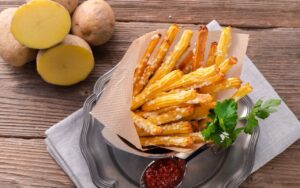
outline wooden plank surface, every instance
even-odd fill
[[[27,139],[5,138],[0,138],[0,187],[5,184],[9,188],[13,186],[22,188],[29,187],[27,188],[36,187],[55,187],[59,188],[66,187],[72,187],[73,185],[69,179],[55,162],[49,155],[47,151],[43,139]]]
[[[180,23],[184,27],[197,28],[199,23],[205,24],[213,19],[224,25],[235,26],[250,34],[250,40],[247,54],[253,61],[300,120],[300,18],[300,0],[253,1],[249,0],[222,0],[215,1],[205,0],[201,1],[169,0],[165,1],[157,0],[148,1],[130,0],[108,0],[115,12],[117,21],[115,33],[111,41],[105,45],[94,49],[97,63],[92,75],[85,81],[72,87],[62,87],[52,86],[42,81],[36,72],[34,63],[29,64],[24,67],[17,69],[6,64],[0,59],[0,188],[23,187],[74,187],[74,185],[48,154],[43,140],[45,130],[77,109],[82,105],[84,100],[92,91],[93,85],[99,76],[114,66],[122,57],[132,40],[147,32],[160,28],[166,28],[170,22]],[[260,169],[246,180],[241,187],[300,187],[300,140],[269,163]],[[0,0],[0,11],[8,7],[16,7],[25,2],[25,0]]]
[[[46,150],[44,142],[42,139],[27,139],[5,138],[0,138],[0,187],[3,188],[2,185],[7,185],[7,188],[11,188],[14,186],[19,188],[43,187],[49,187],[64,188],[73,187],[73,185],[67,176],[62,172],[49,155]],[[274,188],[285,187],[299,187],[300,183],[299,175],[300,177],[300,140],[297,144],[289,148],[282,154],[281,154],[272,161],[251,176],[243,183],[241,187],[249,188],[258,187],[270,187]]]
[[[300,5],[299,0],[261,0],[257,1],[249,0],[218,0],[214,1],[208,0],[188,0],[190,1],[182,0],[108,0],[112,7],[116,15],[116,19],[119,21],[130,22],[166,22],[189,23],[197,24],[202,23],[206,23],[214,19],[218,20],[222,24],[241,27],[259,27],[263,28],[274,27],[300,27]],[[0,0],[0,11],[8,6],[18,6],[27,0]],[[82,3],[84,0],[80,0]]]

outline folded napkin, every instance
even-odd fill
[[[80,109],[69,116],[46,131],[47,138],[45,140],[49,153],[69,176],[76,186],[80,188],[94,188],[95,186],[92,182],[86,162],[81,152],[79,145],[80,136],[83,124],[83,110]],[[266,120],[260,123],[260,134],[257,146],[254,166],[252,172],[252,173],[268,162],[287,148],[293,143],[300,138],[300,123],[296,117],[283,101],[277,113]],[[254,90],[250,95],[250,97],[254,102],[261,98],[269,99],[272,98],[280,98],[268,82],[248,57],[246,57],[243,68],[242,79],[250,82],[254,89]],[[207,25],[210,30],[221,30],[220,25],[215,21],[213,21]]]

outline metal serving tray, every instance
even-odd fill
[[[89,113],[97,101],[101,96],[102,92],[105,88],[105,84],[109,81],[114,69],[112,69],[97,80],[95,85],[93,94],[88,97],[84,104],[85,118],[80,141],[81,150],[89,168],[92,180],[97,187],[104,188],[118,187],[119,188],[130,188],[139,187],[139,177],[143,170],[153,159],[141,157],[119,150],[106,141],[102,136],[101,132],[104,127],[101,123],[94,119]],[[221,151],[217,151],[212,148],[206,150],[188,164],[186,175],[183,182],[179,187],[183,188],[202,187],[237,187],[250,175],[254,161],[256,144],[259,136],[259,129],[257,126],[252,135],[244,135],[239,136],[235,143],[229,149]],[[239,103],[239,115],[248,113],[253,105],[249,97],[244,97]],[[244,121],[240,121],[239,126],[243,126]]]

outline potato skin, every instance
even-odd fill
[[[13,36],[10,30],[12,18],[17,9],[18,8],[8,8],[1,12],[0,15],[0,55],[4,60],[6,62],[12,65],[12,66],[19,67],[35,59],[38,50],[34,50],[24,46],[17,41]]]
[[[51,0],[57,2],[62,5],[68,10],[70,14],[72,14],[78,5],[78,0]]]
[[[101,45],[107,42],[111,37],[113,33],[115,23],[115,19],[114,14],[109,4],[102,0],[88,0],[79,5],[75,11],[72,17],[72,33],[82,38],[87,41],[90,45],[94,46]]]
[[[71,14],[72,14],[78,5],[78,0],[51,0],[58,3],[65,7],[69,12]],[[31,0],[27,0],[27,2],[33,1]]]

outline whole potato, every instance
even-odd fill
[[[51,0],[54,1],[60,4],[66,8],[69,12],[71,15],[73,12],[76,8],[78,4],[78,0]],[[27,2],[33,1],[31,0],[27,0]]]
[[[75,11],[72,17],[72,33],[86,40],[91,46],[101,45],[108,41],[111,37],[113,32],[115,23],[115,19],[114,14],[109,4],[102,0],[88,0],[79,5]]]
[[[10,30],[11,23],[13,16],[17,9],[18,8],[10,8],[6,9],[0,13],[0,55],[4,60],[6,62],[16,67],[22,66],[26,63],[34,60],[36,56],[37,51],[26,47],[20,44],[13,36]]]

